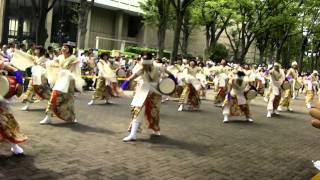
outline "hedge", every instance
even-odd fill
[[[158,49],[151,48],[147,48],[137,47],[129,46],[124,49],[126,50],[124,51],[133,53],[138,54],[140,54],[144,52],[146,52],[156,54],[158,53]],[[164,55],[166,58],[170,58],[171,53],[168,51],[164,51]]]
[[[119,54],[124,55],[125,55],[129,57],[136,56],[137,54],[136,53],[128,52],[124,52]],[[98,52],[99,54],[104,53],[110,53],[111,55],[112,51],[112,50],[99,49]]]

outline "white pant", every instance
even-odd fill
[[[275,95],[273,94],[271,94],[268,102],[267,109],[269,111],[273,111],[274,109],[273,104],[275,97]]]
[[[135,121],[141,124],[143,122],[145,114],[145,106],[143,106],[141,110],[136,119],[134,119]]]

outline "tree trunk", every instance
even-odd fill
[[[238,62],[241,64],[245,62],[246,53],[242,51],[241,50],[240,58],[239,56]]]
[[[288,45],[290,44],[287,44],[288,47],[283,50],[281,55],[282,57],[282,59],[281,64],[282,64],[284,68],[288,69],[290,67],[290,63],[289,59],[290,55],[289,47]]]
[[[188,54],[188,48],[190,33],[190,31],[185,29],[185,31],[183,31],[183,37],[181,49],[182,54],[185,58]]]
[[[215,48],[217,44],[217,40],[219,39],[218,35],[216,38],[216,30],[215,25],[216,27],[215,23],[213,23],[210,28],[209,31],[209,44],[207,49],[208,55],[209,58],[212,55],[213,51]]]
[[[182,11],[179,9],[180,10],[176,10],[176,24],[174,34],[173,48],[171,56],[171,62],[169,63],[173,64],[176,60],[178,54],[180,37],[181,30],[182,26],[184,11]]]
[[[313,52],[314,52],[312,48],[311,55],[311,59],[310,57],[311,62],[310,65],[311,67],[310,68],[312,72],[314,69],[314,65],[315,65]]]
[[[258,63],[261,64],[266,63],[266,58],[264,58],[268,44],[269,35],[267,34],[263,35],[262,35],[257,38],[257,47],[259,51],[259,59]]]
[[[235,61],[233,62],[239,63],[239,52],[238,48],[234,50],[233,49],[234,55],[233,60]]]
[[[164,57],[165,42],[167,25],[168,24],[169,14],[171,3],[169,0],[157,0],[157,7],[159,12],[159,16],[158,33],[157,31],[158,39],[158,55],[160,58]]]
[[[298,60],[298,64],[300,68],[300,73],[303,67],[303,61],[304,55],[306,48],[307,42],[308,44],[308,39],[307,37],[303,37],[303,41],[299,54]]]
[[[316,55],[315,58],[315,69],[319,69],[319,60],[320,62],[319,57],[320,50],[319,52],[320,44],[320,43],[318,43],[314,46],[316,47],[315,50]]]
[[[162,24],[161,27],[159,24],[158,31],[158,48],[159,50],[158,55],[161,59],[164,55],[165,42],[166,30],[166,26],[165,28]]]
[[[45,1],[40,1],[39,7],[39,11],[36,16],[37,16],[37,21],[36,38],[36,44],[44,46],[45,42],[48,37],[46,26],[47,11],[48,5],[48,0],[43,0]]]
[[[280,62],[281,57],[279,56],[281,56],[282,48],[281,47],[277,47],[276,54],[276,62]]]
[[[208,25],[206,25],[206,45],[205,43],[206,47],[206,51],[210,50],[209,49],[210,39],[211,38],[210,33],[210,26]]]
[[[315,58],[315,68],[318,69],[319,67],[319,60],[320,62],[319,57],[319,52],[318,50]]]
[[[264,63],[264,57],[265,49],[263,48],[259,48],[258,46],[259,54],[259,62],[257,63],[262,64]]]
[[[210,55],[210,41],[211,37],[210,32],[210,25],[207,25],[205,26],[206,30],[206,34],[205,32],[206,38],[206,43],[205,46],[206,44],[205,51],[205,56],[209,57]]]
[[[87,31],[87,24],[89,13],[93,5],[94,1],[90,3],[85,0],[81,0],[80,3],[78,14],[78,26],[77,43],[77,48],[82,49],[86,48],[85,47],[85,39]]]

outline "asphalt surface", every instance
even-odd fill
[[[29,112],[20,111],[22,103],[16,103],[11,106],[17,120],[21,123],[22,131],[31,139],[21,146],[25,149],[25,156],[12,156],[9,145],[4,143],[0,147],[0,179],[93,179],[131,179],[194,179],[198,180],[207,179],[215,179],[219,180],[228,179],[277,179],[282,180],[309,179],[318,173],[311,161],[320,159],[320,131],[310,126],[310,118],[304,104],[303,99],[293,100],[294,113],[284,112],[280,115],[270,119],[266,119],[266,104],[261,97],[255,99],[250,107],[253,115],[254,123],[245,122],[244,117],[234,118],[227,124],[222,123],[223,118],[220,108],[214,106],[209,93],[208,100],[203,101],[199,112],[177,112],[177,101],[169,101],[161,105],[161,137],[152,136],[148,130],[139,135],[137,142],[123,143],[121,139],[127,135],[127,128],[130,121],[130,97],[112,99],[115,104],[87,106],[92,92],[87,92],[77,96],[76,103],[77,124],[67,124],[60,120],[54,118],[54,125],[40,125],[39,121],[44,117],[45,101],[34,104]]]

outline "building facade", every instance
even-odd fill
[[[157,48],[157,29],[153,27],[144,25],[142,21],[142,12],[139,7],[139,0],[95,0],[94,6],[90,12],[88,18],[87,31],[85,39],[85,48],[116,49],[122,49],[127,46],[135,46],[153,48]],[[36,28],[35,24],[31,0],[0,0],[0,42],[3,44],[15,40],[20,42],[25,41],[35,41],[35,32]],[[69,41],[77,42],[77,26],[73,21],[76,12],[72,9],[79,0],[57,0],[54,8],[48,13],[47,22],[48,38],[46,44],[53,42],[59,43]],[[189,52],[196,56],[203,56],[205,47],[205,31],[199,27],[190,36]],[[165,49],[169,51],[172,49],[173,41],[173,31],[167,29],[165,45]],[[224,35],[219,41],[228,46],[228,41]],[[252,56],[252,51],[250,51],[248,56]],[[49,5],[53,1],[50,0]]]

